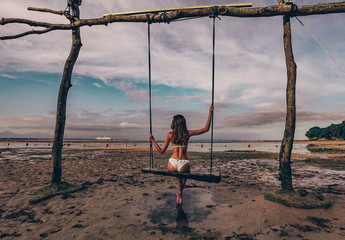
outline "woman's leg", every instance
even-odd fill
[[[186,164],[181,168],[179,172],[182,173],[190,173],[190,164],[188,163]],[[182,178],[184,179],[181,179],[181,192],[182,192],[186,183],[187,179],[186,178]]]
[[[178,201],[177,199],[178,203],[178,204],[182,204],[182,196],[183,190],[185,186],[187,179],[185,178],[177,178],[178,186],[178,191],[177,195]],[[181,173],[189,173],[190,171],[190,167],[189,163],[187,164],[186,164],[178,171]]]
[[[176,199],[177,203],[178,204],[182,204],[182,195],[186,180],[187,179],[181,178],[177,178],[177,184],[178,192],[176,193],[177,201]]]
[[[176,194],[177,199],[176,200],[177,204],[182,204],[182,187],[181,189],[182,185],[182,181],[181,180],[183,179],[179,178],[175,178],[177,179],[177,184],[178,192]]]
[[[177,184],[178,192],[176,194],[177,199],[176,200],[177,204],[182,204],[181,191],[181,182],[179,178],[177,178]],[[167,168],[169,172],[177,172],[177,168],[176,170],[175,168],[171,163],[169,160]]]

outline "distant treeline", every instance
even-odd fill
[[[345,140],[345,123],[344,121],[340,124],[331,124],[330,126],[323,128],[321,128],[316,126],[311,128],[306,132],[305,136],[308,137],[309,140],[315,140],[322,139],[335,140],[340,139]]]

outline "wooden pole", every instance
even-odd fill
[[[280,150],[279,159],[279,175],[281,182],[281,186],[283,190],[293,191],[292,179],[291,168],[291,162],[290,162],[293,145],[294,136],[295,132],[296,110],[295,98],[296,86],[296,72],[297,66],[295,62],[292,49],[291,32],[291,27],[290,16],[286,14],[283,18],[284,38],[283,36],[287,71],[287,79],[286,98],[287,108],[285,128],[284,135],[281,146]]]
[[[65,64],[62,78],[60,86],[57,105],[56,122],[53,142],[52,153],[52,168],[53,166],[52,174],[51,183],[61,183],[62,173],[62,166],[61,162],[62,156],[62,151],[64,134],[66,118],[66,111],[68,91],[72,85],[71,80],[73,68],[77,59],[82,45],[81,40],[79,27],[72,30],[72,45],[69,56],[66,60]],[[68,0],[72,2],[71,3],[72,16],[78,18],[79,18],[79,8],[77,4],[74,4],[74,0]]]

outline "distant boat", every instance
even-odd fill
[[[111,140],[112,138],[107,136],[105,137],[97,137],[96,140]]]

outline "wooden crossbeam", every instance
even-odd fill
[[[221,177],[220,175],[218,176],[207,174],[199,174],[185,173],[171,172],[159,170],[147,169],[142,169],[142,172],[147,173],[158,174],[156,175],[170,176],[183,178],[196,180],[199,181],[214,183],[218,183],[221,181]]]
[[[151,13],[169,12],[171,11],[182,10],[201,9],[215,6],[213,5],[208,5],[206,6],[196,6],[188,7],[174,8],[158,9],[150,10],[134,11],[118,13],[111,13],[102,15],[105,17],[107,16],[128,15],[135,15]],[[252,7],[252,3],[242,3],[240,4],[230,4],[220,5],[218,6],[233,7]]]

